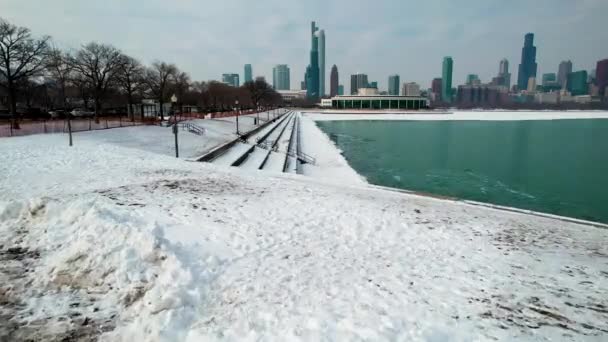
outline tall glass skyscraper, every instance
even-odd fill
[[[388,79],[388,94],[391,95],[399,95],[400,80],[400,76],[398,75],[390,75]]]
[[[290,90],[290,70],[288,65],[282,64],[278,64],[273,69],[273,88],[276,90]]]
[[[331,68],[330,79],[330,96],[333,97],[337,95],[338,95],[339,77],[338,69],[336,65],[332,65],[334,66]]]
[[[368,80],[368,76],[365,74],[353,74],[355,75],[351,75],[351,95],[357,95],[360,88],[367,88],[369,85]]]
[[[518,90],[528,89],[528,83],[529,79],[533,77],[536,78],[537,71],[536,54],[536,47],[533,45],[534,35],[533,33],[526,33],[525,38],[524,45],[522,49],[521,64],[519,65],[518,82]]]
[[[497,84],[504,86],[509,89],[511,86],[511,75],[509,72],[509,63],[507,59],[502,59],[500,62],[499,66],[499,70],[498,77],[501,81],[501,84]]]
[[[252,68],[251,64],[245,64],[244,67],[244,81],[245,83],[249,82],[253,80],[252,73]]]
[[[325,96],[325,33],[323,29],[318,32],[318,47],[319,59],[318,63],[319,67],[319,93],[320,97]]]
[[[222,82],[226,84],[234,87],[238,87],[240,86],[239,79],[239,74],[233,74],[225,73],[227,74],[222,74]]]
[[[598,87],[600,96],[604,96],[608,97],[608,59],[604,59],[597,62],[596,71],[595,83]]]
[[[562,61],[559,65],[558,70],[557,81],[563,89],[565,89],[567,81],[568,75],[572,72],[573,68],[573,63],[569,60],[567,61]]]
[[[451,103],[452,97],[452,86],[453,64],[453,58],[448,56],[443,58],[442,75],[442,88],[441,97],[443,102]]]
[[[555,73],[546,73],[542,75],[542,85],[544,86],[548,86],[557,81],[557,77]]]
[[[476,74],[468,74],[466,80],[466,84],[469,85],[476,85],[480,80],[478,75]]]
[[[318,98],[320,95],[320,83],[319,52],[318,45],[319,47],[319,39],[316,33],[319,30],[314,21],[311,24],[311,42],[310,63],[306,70],[306,82],[307,98]]]
[[[580,70],[582,71],[573,72],[568,74],[567,81],[567,89],[573,96],[586,95],[588,94],[588,86],[587,81],[588,75],[586,70]]]

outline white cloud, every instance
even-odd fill
[[[62,46],[75,47],[92,40],[110,43],[147,63],[157,59],[176,63],[196,79],[218,79],[225,71],[242,73],[243,63],[253,63],[254,74],[270,78],[273,64],[283,63],[290,64],[292,87],[297,89],[308,63],[310,21],[315,19],[327,34],[327,78],[331,65],[338,64],[342,83],[349,88],[349,74],[359,71],[367,74],[385,88],[388,74],[399,73],[403,81],[416,81],[427,87],[432,78],[440,76],[442,56],[451,55],[455,61],[455,83],[463,82],[467,73],[478,73],[483,80],[489,80],[496,72],[500,58],[508,57],[515,80],[524,33],[535,32],[540,72],[554,71],[561,59],[573,59],[576,68],[593,68],[596,60],[608,57],[608,31],[603,27],[608,7],[606,0],[537,0],[490,1],[472,0],[467,2],[386,0],[382,1],[336,0],[283,1],[275,0],[226,0],[219,2],[187,0],[164,1],[160,0],[132,1],[106,0],[100,1],[58,0],[0,0],[1,16],[17,24],[29,27],[37,34],[50,34]]]

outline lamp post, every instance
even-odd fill
[[[235,103],[236,117],[236,134],[239,135],[239,114],[238,107],[239,103],[238,99],[235,99]]]
[[[178,123],[176,114],[174,110],[173,111],[173,118],[174,120],[173,131],[175,139],[175,154],[176,158],[179,158],[178,138]],[[172,106],[173,108],[177,102],[177,98],[174,94],[171,98]]]

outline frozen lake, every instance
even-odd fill
[[[608,119],[577,119],[573,120],[535,120],[501,121],[476,120],[408,121],[361,120],[349,121],[317,121],[318,125],[339,147],[351,166],[373,184],[426,192],[601,222],[608,222],[608,135]]]

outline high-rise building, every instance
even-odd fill
[[[524,45],[522,49],[521,62],[519,66],[518,81],[518,87],[520,90],[527,89],[529,79],[533,77],[536,78],[537,71],[536,54],[536,48],[533,44],[534,38],[534,33],[527,33],[525,36]]]
[[[444,57],[442,69],[442,86],[441,97],[443,102],[451,103],[452,99],[452,85],[453,65],[453,61],[452,57]]]
[[[344,86],[342,85],[338,85],[338,91],[337,95],[341,96],[344,95]]]
[[[319,93],[320,97],[325,97],[325,33],[323,29],[318,32],[318,47],[319,59],[318,63],[319,67]]]
[[[353,74],[355,75],[351,75],[351,95],[357,95],[360,88],[367,88],[368,86],[368,76],[365,74]]]
[[[306,90],[306,81],[301,81],[300,88],[302,90]]]
[[[239,87],[240,85],[239,78],[239,74],[233,74],[227,73],[222,75],[222,82],[228,85],[235,87]]]
[[[567,89],[571,94],[573,96],[584,95],[588,95],[588,88],[587,79],[588,75],[586,70],[580,70],[582,71],[573,72],[568,74],[567,81]]]
[[[369,83],[367,87],[371,88],[378,89],[378,85],[377,81],[373,81]]]
[[[546,73],[542,75],[542,85],[544,86],[551,85],[552,83],[557,81],[557,75],[554,73]]]
[[[477,83],[481,83],[478,81],[480,81],[479,76],[476,74],[468,74],[466,80],[466,84],[469,85],[477,85]]]
[[[318,98],[321,96],[320,89],[320,70],[319,59],[320,61],[319,52],[319,34],[317,34],[318,28],[313,20],[311,24],[311,40],[310,63],[306,70],[306,83],[307,97],[312,98]],[[324,33],[323,35],[323,45],[324,43]]]
[[[282,64],[277,64],[273,69],[273,88],[276,90],[290,90],[290,70],[288,65]]]
[[[557,79],[557,81],[563,89],[565,89],[567,85],[567,80],[568,76],[572,71],[573,67],[572,63],[569,59],[568,61],[562,61],[559,65]]]
[[[603,96],[608,97],[608,89],[607,91],[608,83],[608,59],[604,59],[597,62],[596,68],[596,72],[595,83],[598,88],[598,92],[599,96]]]
[[[400,77],[399,75],[390,75],[388,79],[388,94],[391,95],[399,95]]]
[[[250,82],[253,80],[252,73],[252,68],[251,64],[245,64],[244,67],[244,83]]]
[[[442,79],[440,78],[436,78],[432,80],[431,89],[431,90],[434,95],[434,100],[439,101],[441,100],[442,84]]]
[[[588,83],[593,84],[595,84],[596,76],[596,69],[593,69],[589,72],[588,77]]]
[[[509,89],[511,85],[511,75],[509,72],[509,63],[507,59],[502,59],[500,62],[498,75],[496,80],[500,80],[499,84],[493,84],[499,86],[503,86]]]
[[[333,65],[331,69],[330,78],[330,96],[333,97],[337,95],[338,95],[339,79],[338,69],[336,65]]]
[[[536,92],[537,85],[536,78],[534,77],[530,77],[528,80],[526,91],[531,93],[534,92]]]
[[[402,88],[401,95],[408,96],[420,96],[420,87],[417,83],[413,82],[409,82],[411,83],[404,83]]]

